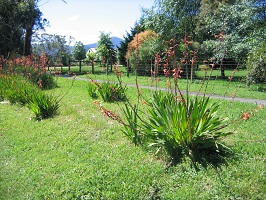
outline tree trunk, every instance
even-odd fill
[[[31,25],[31,26],[26,29],[25,37],[24,41],[23,54],[25,56],[27,56],[31,54],[31,41],[33,33],[33,26],[34,24]]]
[[[225,72],[223,64],[221,67],[221,75],[222,79],[225,79]]]

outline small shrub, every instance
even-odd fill
[[[59,107],[59,100],[55,97],[46,94],[39,88],[24,77],[17,75],[9,76],[11,75],[0,75],[0,92],[2,99],[6,99],[12,104],[18,103],[22,105],[25,105],[33,111],[35,115],[38,120],[44,119],[53,116],[56,112]]]
[[[127,87],[122,85],[118,83],[113,84],[113,83],[106,82],[102,83],[98,83],[94,81],[93,85],[94,83],[97,88],[97,89],[93,88],[93,86],[91,85],[88,86],[89,94],[92,98],[94,95],[94,97],[99,94],[103,100],[105,102],[125,101],[126,101],[126,93]],[[97,92],[98,94],[96,94],[96,90]]]
[[[37,82],[34,83],[36,84],[42,89],[49,90],[47,89],[52,89],[58,87],[57,83],[54,77],[49,74],[43,73],[41,74],[40,74]]]
[[[28,79],[33,83],[37,85],[42,89],[51,89],[57,87],[57,84],[55,78],[49,74],[46,73],[47,62],[49,62],[45,59],[47,59],[44,55],[40,55],[37,59],[37,57],[29,56],[24,57],[12,58],[6,61],[6,68],[7,69],[3,70],[3,74],[16,75],[14,74],[21,75]]]
[[[255,50],[250,54],[246,63],[246,66],[248,70],[248,74],[246,80],[246,82],[248,86],[252,84],[253,83],[266,83],[266,43],[259,48]]]
[[[111,84],[107,82],[103,82],[105,83],[100,84],[101,86],[98,90],[101,97],[102,97],[103,101],[108,102],[120,101],[124,101],[126,99],[125,92],[124,88],[119,86],[119,84]]]

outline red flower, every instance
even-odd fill
[[[178,67],[173,70],[171,71],[173,71],[173,75],[175,79],[180,78],[181,78],[181,73],[183,72],[180,67]]]
[[[260,108],[262,110],[264,106],[263,105],[259,105],[258,108]]]
[[[164,69],[163,71],[165,76],[169,76],[170,74],[170,70],[168,69]]]
[[[251,116],[247,113],[243,113],[241,117],[243,120],[248,120],[250,117]]]

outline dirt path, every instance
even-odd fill
[[[236,97],[232,99],[232,97],[219,95],[211,94],[212,95],[207,94],[206,96],[208,96],[208,95],[212,98],[217,99],[221,99],[231,101],[236,101],[246,103],[250,103],[255,104],[262,105],[266,106],[266,93],[265,95],[265,99],[263,100],[259,99],[255,99],[245,98]],[[159,88],[148,86],[143,86],[139,85],[139,88],[143,88],[155,90],[162,90],[166,91],[168,89],[166,88]],[[81,80],[88,81],[88,79],[86,78],[76,77],[76,80]],[[189,92],[190,95],[197,95],[197,92]],[[125,84],[128,86],[133,87],[136,85],[132,84]],[[101,80],[95,80],[98,82],[104,82]],[[74,79],[71,77],[67,77],[65,78]],[[203,94],[199,94],[199,96],[203,96]],[[182,92],[184,92],[183,90]]]

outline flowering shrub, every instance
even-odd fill
[[[209,105],[209,97],[199,97],[191,98],[187,103],[183,100],[176,100],[174,93],[154,92],[148,111],[148,120],[142,123],[141,126],[145,133],[145,136],[151,145],[156,145],[161,148],[164,147],[170,156],[176,161],[179,155],[181,150],[189,155],[202,149],[206,149],[219,151],[226,147],[219,142],[220,139],[231,133],[229,132],[223,132],[220,130],[229,125],[225,119],[219,117],[216,113],[220,105],[216,103]]]
[[[97,96],[101,96],[102,100],[105,102],[126,101],[124,100],[128,99],[126,97],[126,92],[127,88],[126,86],[122,86],[117,83],[108,83],[110,82],[96,83],[94,80],[93,83],[89,83],[88,86],[88,88],[89,96],[95,99],[99,97]]]
[[[17,75],[9,76],[8,75],[6,76],[1,75],[0,80],[1,85],[0,86],[0,90],[4,99],[8,100],[11,104],[20,103],[18,104],[24,105],[28,103],[28,96],[30,93],[34,93],[38,90],[37,86],[32,85],[28,80],[22,77]]]
[[[18,103],[26,106],[31,109],[34,113],[37,120],[41,120],[42,119],[51,117],[55,115],[59,107],[59,102],[58,98],[48,95],[37,86],[33,84],[27,79],[23,77],[18,75],[8,76],[0,75],[0,93],[2,97],[2,100],[6,99],[13,104]]]
[[[202,97],[197,95],[193,97],[189,95],[188,88],[188,78],[192,80],[194,64],[197,62],[197,53],[187,47],[192,44],[191,37],[188,37],[183,40],[184,46],[183,58],[178,62],[176,61],[175,52],[176,45],[171,41],[172,46],[165,52],[166,57],[164,59],[163,71],[169,86],[167,92],[157,91],[153,92],[150,99],[141,100],[141,95],[136,79],[136,84],[138,91],[138,99],[137,103],[133,105],[129,102],[125,102],[124,107],[121,108],[124,115],[123,120],[113,112],[106,109],[101,105],[99,107],[104,115],[114,120],[116,120],[123,125],[123,133],[136,145],[157,146],[158,150],[165,150],[170,158],[175,162],[183,155],[187,155],[194,161],[196,155],[203,150],[209,152],[224,152],[231,149],[220,141],[233,132],[222,130],[238,120],[247,120],[254,114],[251,112],[245,112],[239,117],[234,120],[228,121],[228,119],[218,115],[219,104],[216,102],[210,103],[209,97],[205,94],[208,84],[209,79],[205,77],[199,90],[198,95],[203,88],[205,91]],[[185,94],[180,90],[178,82],[184,72],[187,85]],[[156,54],[155,59],[155,70],[151,71],[151,75],[155,77],[161,62],[160,54]],[[140,106],[140,102],[144,103],[146,107]]]
[[[2,68],[2,73],[4,74],[8,74],[13,75],[18,74],[23,76],[27,78],[33,83],[37,85],[42,89],[51,89],[57,87],[57,84],[55,79],[49,74],[47,74],[46,68],[49,64],[48,58],[47,58],[45,52],[38,57],[30,56],[14,58],[8,59],[9,60],[0,59],[0,68]],[[5,64],[4,68],[3,64]]]
[[[32,56],[18,58],[7,60],[1,59],[0,62],[1,69],[0,72],[0,100],[7,100],[13,104],[18,103],[26,106],[31,109],[34,113],[37,120],[39,120],[50,117],[54,116],[59,107],[59,98],[48,95],[40,89],[51,89],[57,85],[54,79],[50,74],[46,74],[46,61],[42,54],[39,61],[34,60]]]

